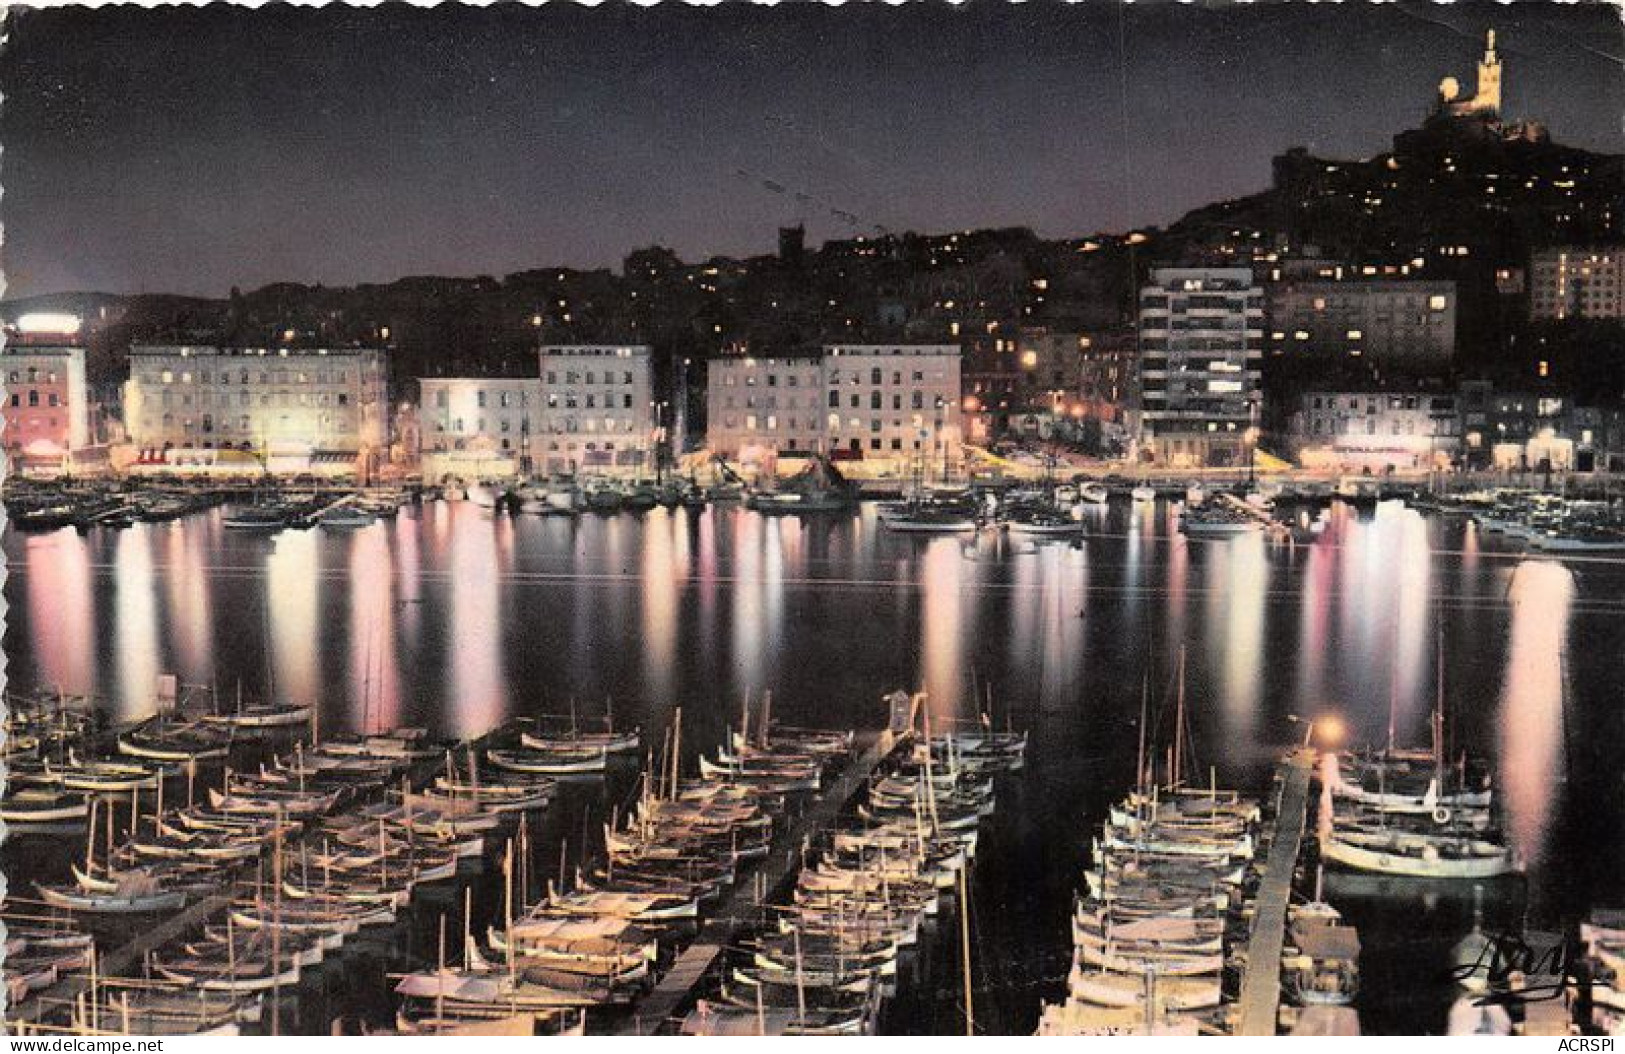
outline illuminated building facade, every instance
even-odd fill
[[[425,480],[453,474],[458,477],[527,474],[532,472],[535,422],[542,403],[542,384],[539,378],[514,379],[476,377],[468,378],[421,378],[418,423],[420,459]]]
[[[540,404],[535,415],[536,435],[532,447],[537,471],[551,474],[612,470],[635,471],[652,469],[656,416],[652,398],[650,347],[642,345],[559,345],[540,348]]]
[[[958,459],[961,436],[960,345],[889,344],[885,345],[830,345],[819,354],[768,358],[729,356],[711,361],[708,382],[708,447],[714,454],[764,466],[772,457],[820,452],[845,461],[864,461],[879,471],[906,471],[910,466]]]
[[[1428,393],[1354,392],[1314,391],[1302,395],[1288,435],[1296,457],[1305,468],[1378,473],[1447,466],[1460,445],[1460,417],[1456,395]]]
[[[49,338],[10,335],[2,356],[5,382],[3,444],[12,465],[48,469],[64,467],[70,455],[90,444],[84,348],[56,343]]]
[[[125,423],[141,461],[210,464],[209,452],[233,451],[261,457],[273,471],[353,463],[360,472],[388,452],[387,366],[382,350],[350,348],[238,348],[164,345],[131,347],[130,376],[125,388]]]
[[[831,345],[824,348],[825,432],[830,455],[844,459],[880,461],[898,469],[917,462],[922,466],[957,458],[960,451],[961,352],[958,345],[913,344],[909,345]]]
[[[748,464],[765,466],[777,457],[824,451],[825,447],[823,425],[823,359],[817,354],[759,358],[746,355],[731,355],[714,359],[709,364],[707,392],[708,447],[713,453]]]

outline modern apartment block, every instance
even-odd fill
[[[1141,292],[1139,316],[1141,407],[1139,419],[1140,457],[1157,464],[1185,467],[1240,465],[1256,438],[1264,328],[1263,292],[1247,268],[1158,268]]]

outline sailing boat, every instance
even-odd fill
[[[1431,751],[1401,751],[1394,749],[1394,693],[1390,697],[1389,743],[1382,755],[1354,759],[1360,782],[1352,784],[1341,777],[1338,756],[1329,754],[1326,762],[1331,788],[1330,831],[1322,841],[1322,855],[1327,861],[1356,871],[1410,878],[1463,880],[1484,879],[1513,873],[1519,869],[1510,849],[1492,828],[1489,787],[1468,789],[1460,779],[1456,790],[1446,790],[1443,648],[1441,631],[1437,651],[1437,688],[1431,723]],[[1464,775],[1467,766],[1464,759],[1456,771]],[[1367,786],[1373,776],[1378,784],[1374,791]],[[1390,780],[1398,789],[1390,792]]]

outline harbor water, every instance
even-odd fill
[[[1625,788],[1614,745],[1625,740],[1625,559],[1530,559],[1462,520],[1427,517],[1396,502],[1362,510],[1334,503],[1325,531],[1311,544],[1275,543],[1258,534],[1211,541],[1186,540],[1168,506],[1117,502],[1089,510],[1084,540],[1036,544],[999,534],[929,538],[888,533],[870,504],[840,516],[768,517],[733,505],[561,518],[498,514],[465,502],[431,502],[365,528],[228,532],[218,509],[160,525],[5,535],[7,688],[95,695],[118,721],[152,713],[159,674],[176,673],[186,692],[317,703],[324,734],[421,724],[450,738],[474,737],[513,717],[554,714],[640,726],[656,746],[680,706],[687,751],[713,751],[749,696],[788,724],[877,729],[888,717],[882,695],[898,688],[924,690],[937,727],[982,719],[1030,732],[1027,767],[1013,779],[976,859],[972,917],[977,1028],[990,1033],[1030,1033],[1043,1000],[1061,995],[1072,944],[1067,918],[1096,825],[1134,779],[1142,690],[1160,712],[1184,653],[1186,705],[1201,778],[1262,795],[1275,760],[1314,720],[1321,740],[1426,747],[1434,699],[1442,693],[1449,752],[1486,757],[1528,881],[1477,897],[1485,928],[1566,929],[1592,908],[1625,905]],[[1361,1011],[1366,1032],[1441,1032],[1451,997],[1450,948],[1474,922],[1471,891],[1400,887],[1333,896],[1363,933]],[[963,1029],[957,947],[947,940],[927,950],[883,1021],[887,1031],[944,1033]],[[379,1000],[388,970],[435,956],[434,916],[424,913],[407,937],[298,1014],[298,1027],[325,1030],[325,1017]],[[563,870],[587,858],[607,813],[630,791],[631,773],[600,787],[573,787],[537,841]],[[60,864],[61,848],[15,838],[0,853],[13,888]],[[491,916],[500,878],[479,886],[476,921]]]

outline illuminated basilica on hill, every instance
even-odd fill
[[[1461,83],[1453,76],[1446,76],[1440,81],[1437,102],[1433,117],[1435,121],[1467,121],[1481,126],[1485,132],[1507,139],[1521,139],[1539,142],[1549,138],[1545,126],[1537,121],[1502,121],[1503,64],[1496,50],[1496,33],[1491,29],[1487,31],[1485,51],[1478,64],[1474,94],[1463,97]]]

